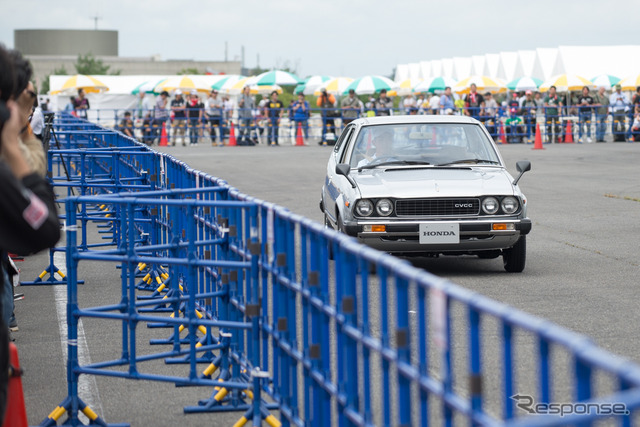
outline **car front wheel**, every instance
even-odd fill
[[[526,236],[523,235],[512,248],[504,250],[503,255],[504,267],[507,272],[522,272],[524,269],[526,261]]]

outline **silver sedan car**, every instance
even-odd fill
[[[503,257],[505,269],[510,272],[523,272],[526,259],[526,235],[531,231],[531,220],[526,216],[527,202],[518,185],[519,178],[532,167],[529,161],[517,162],[518,177],[514,179],[506,169],[495,144],[485,128],[475,119],[458,116],[400,116],[364,118],[353,121],[346,127],[338,140],[330,157],[320,203],[326,225],[357,238],[361,242],[382,251],[407,256],[476,255],[482,258]]]

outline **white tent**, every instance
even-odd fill
[[[398,64],[396,67],[394,79],[398,83],[405,80],[409,78],[409,68],[408,64]]]
[[[558,48],[537,48],[536,51],[536,58],[533,70],[531,74],[533,76],[541,79],[545,81],[549,79],[554,74],[554,70],[558,53]]]
[[[409,78],[414,79],[420,79],[420,68],[419,63],[410,63],[409,66]]]
[[[524,76],[531,76],[536,77],[541,79],[543,77],[539,76],[532,75],[536,58],[536,51],[532,50],[519,50],[518,53],[518,57],[514,73],[514,78],[518,78]]]
[[[485,67],[481,75],[487,76],[493,78],[497,77],[498,73],[498,69],[500,60],[500,54],[485,54]]]
[[[443,76],[443,73],[442,60],[432,60],[431,63],[431,76],[429,77],[438,77]]]
[[[453,59],[451,58],[443,58],[442,61],[442,76],[447,77],[455,78],[453,70]]]
[[[513,80],[518,56],[517,52],[500,52],[500,63],[498,69],[498,73],[497,77],[502,79],[507,82]]]
[[[431,69],[431,62],[429,61],[422,61],[419,63],[420,67],[420,79],[424,79],[428,78],[432,76]]]
[[[457,80],[461,80],[472,75],[471,71],[472,65],[471,57],[453,57],[454,71],[454,78]]]
[[[486,59],[487,58],[483,55],[475,55],[471,57],[472,65],[471,71],[470,75],[484,75],[484,71]]]

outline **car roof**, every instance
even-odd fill
[[[480,124],[480,122],[470,117],[454,115],[396,115],[394,116],[384,116],[360,118],[354,121],[353,123],[360,126],[390,124],[418,124],[422,123],[426,124],[435,123],[447,123],[470,124]]]

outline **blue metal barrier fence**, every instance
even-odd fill
[[[109,425],[77,396],[79,375],[98,375],[210,387],[210,394],[184,412],[241,411],[237,425],[267,423],[272,426],[340,425],[345,426],[392,425],[589,425],[604,417],[623,425],[633,425],[640,407],[640,366],[618,358],[593,344],[589,339],[438,278],[399,259],[358,244],[355,240],[277,206],[241,193],[221,180],[193,169],[172,156],[151,151],[134,140],[69,117],[61,117],[55,125],[65,148],[52,148],[49,156],[52,172],[67,164],[68,176],[52,176],[53,185],[66,190],[68,349],[68,396],[41,424],[55,426],[66,412],[68,425],[80,425],[80,412],[94,424]],[[76,346],[78,321],[82,316],[120,324],[123,345],[118,358],[80,366]],[[121,268],[120,301],[110,306],[79,307],[78,264],[89,261],[110,263]],[[140,325],[167,328],[167,338],[149,343],[169,347],[157,353],[139,352],[136,339]],[[147,371],[144,363],[157,359],[189,366],[187,376],[160,375]],[[92,243],[86,228],[107,228],[107,242]]]

